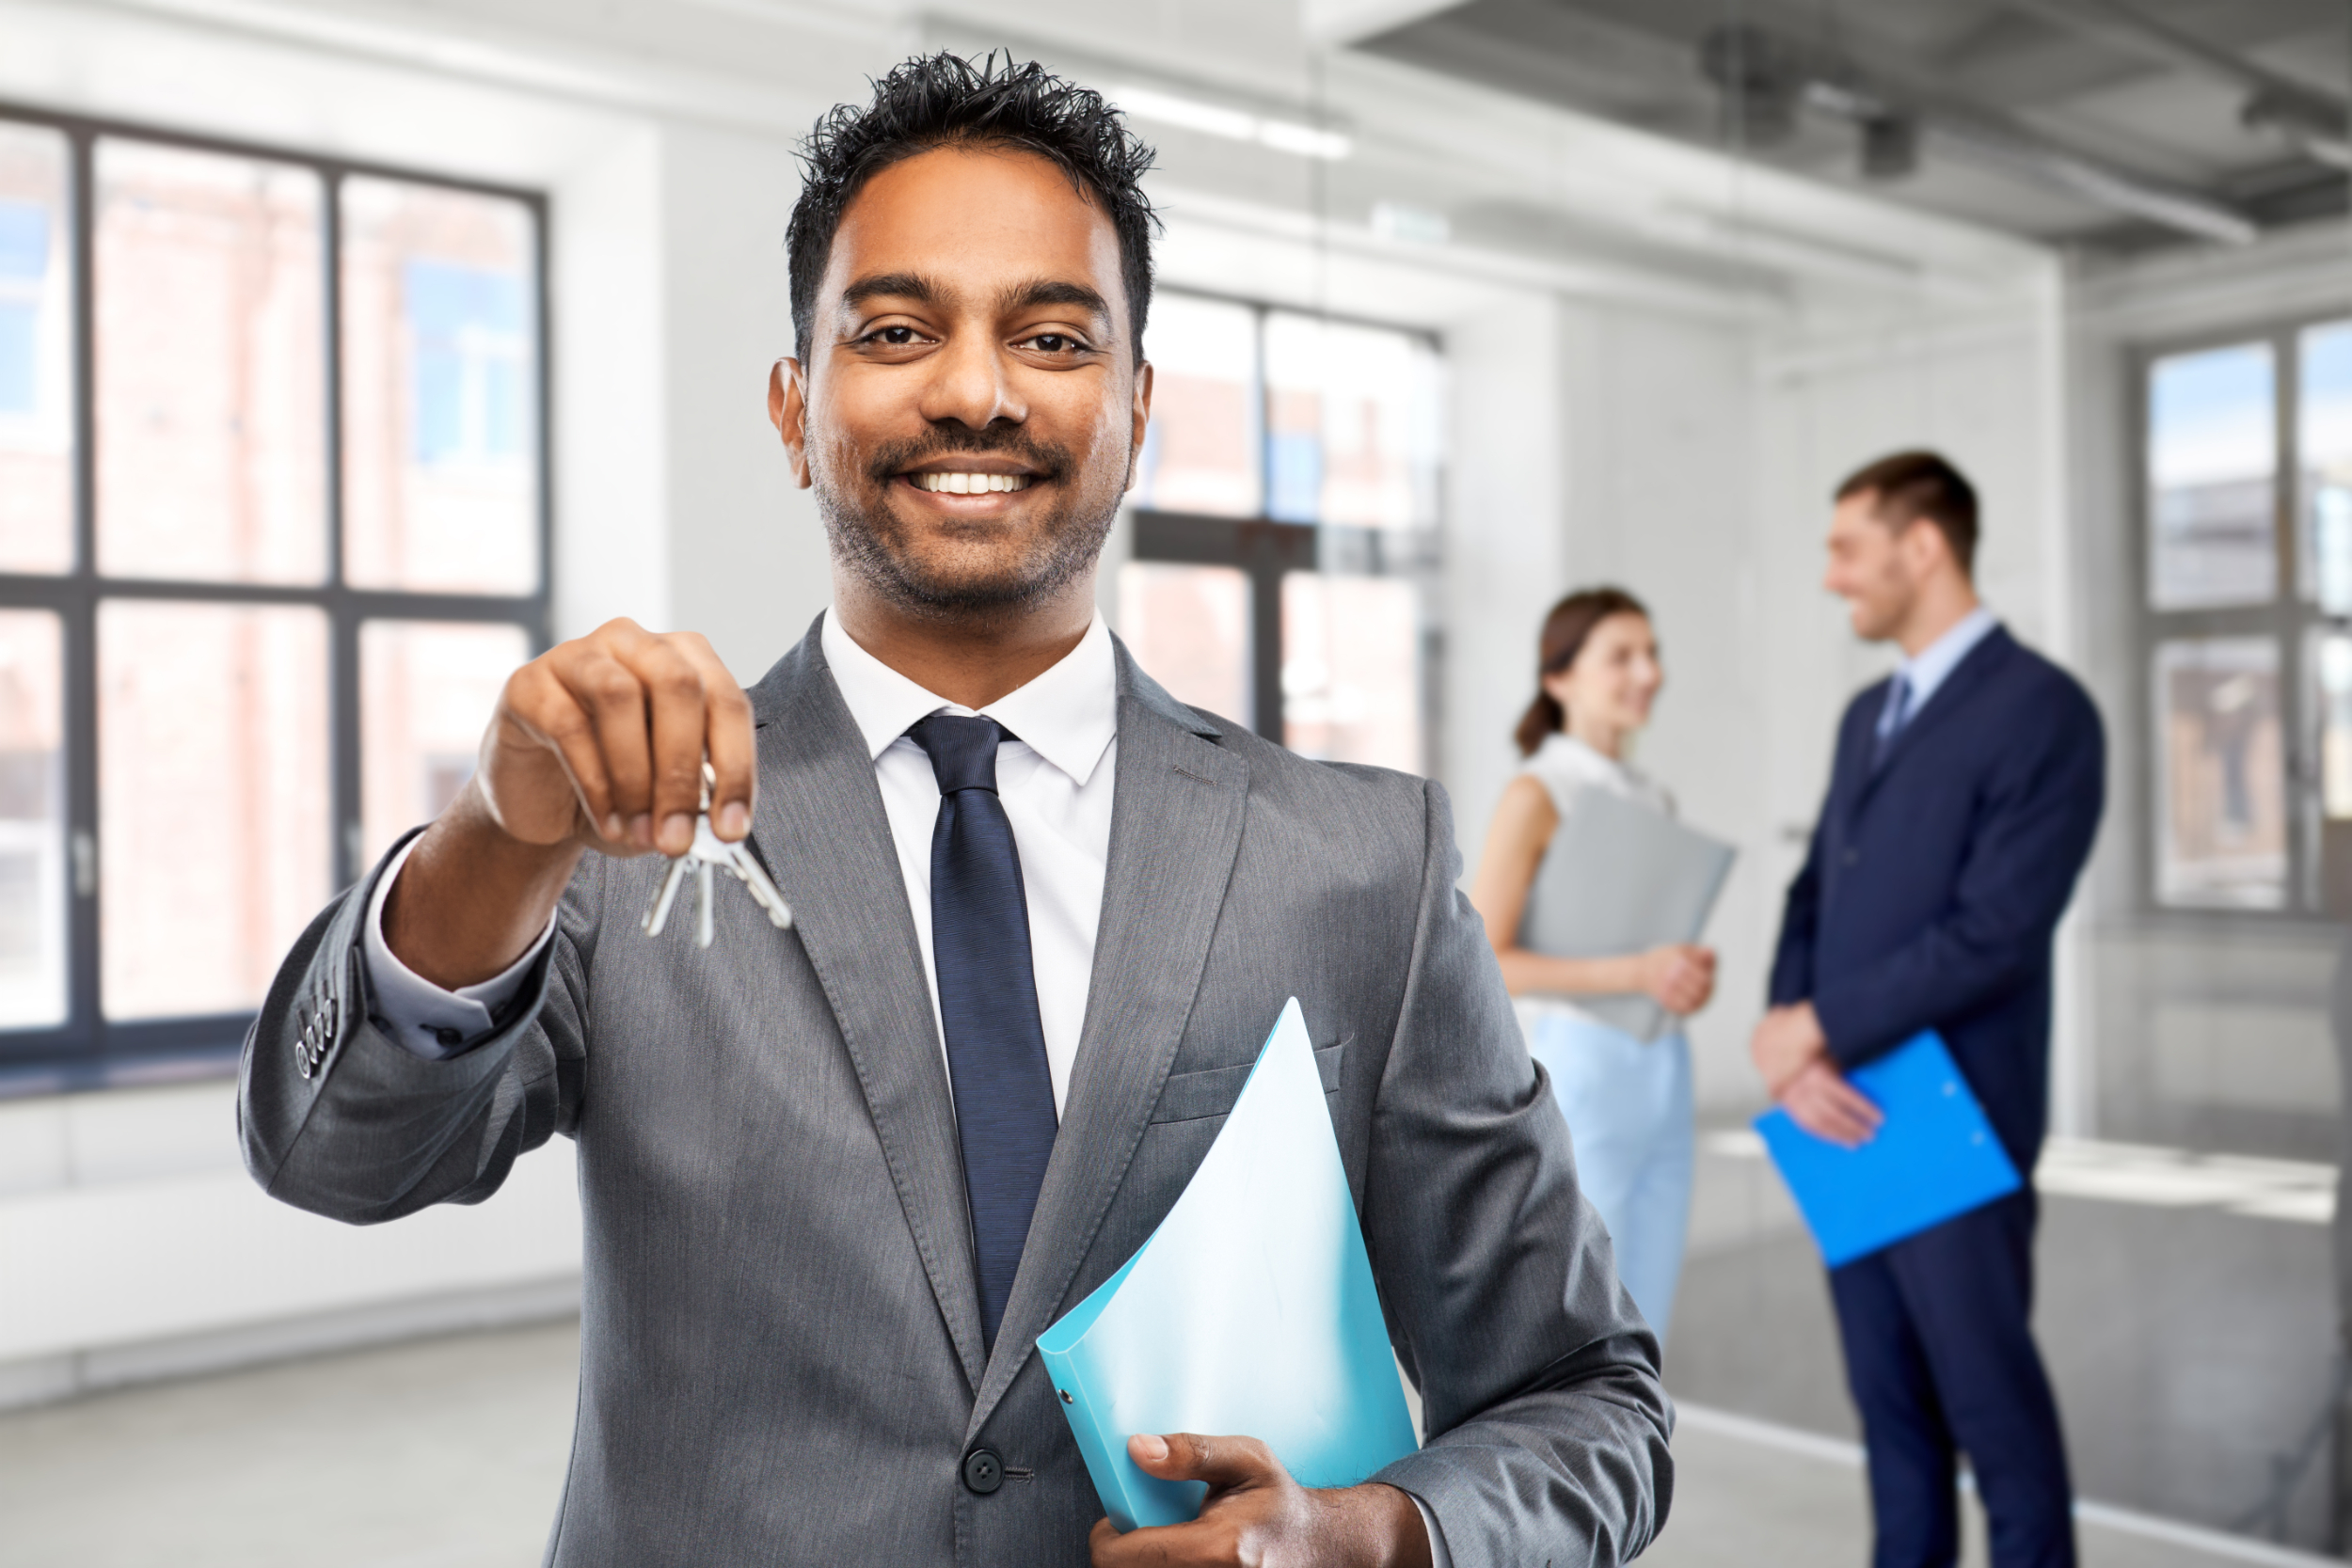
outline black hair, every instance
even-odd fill
[[[807,363],[818,290],[842,214],[869,179],[899,161],[941,147],[1003,147],[1031,151],[1053,162],[1104,210],[1117,234],[1135,355],[1138,363],[1152,284],[1151,240],[1156,217],[1138,182],[1153,165],[1154,152],[1128,130],[1120,113],[1100,93],[1052,74],[1035,61],[1016,64],[1009,54],[969,58],[946,52],[909,58],[873,84],[873,100],[866,105],[839,104],[820,117],[801,149],[805,182],[790,217],[787,242],[796,356]]]

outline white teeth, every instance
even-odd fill
[[[1016,492],[1026,488],[1030,483],[1028,476],[987,473],[920,473],[911,476],[917,487],[934,493],[973,494]]]

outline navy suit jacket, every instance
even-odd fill
[[[1962,659],[1873,768],[1877,721],[1890,685],[1883,680],[1856,696],[1841,722],[1831,785],[1803,870],[1790,886],[1770,990],[1774,1006],[1811,1000],[1836,1062],[1850,1069],[1930,1027],[1939,1030],[2019,1169],[2030,1170],[2046,1129],[2053,933],[2093,841],[2104,800],[2104,734],[2098,713],[2084,689],[2066,673],[1996,627]]]

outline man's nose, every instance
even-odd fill
[[[999,420],[1023,420],[1026,410],[1009,383],[1004,355],[987,333],[957,333],[931,358],[933,372],[926,384],[921,412],[930,422],[955,421],[975,429],[983,429]]]

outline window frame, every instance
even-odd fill
[[[2128,351],[2132,420],[2128,441],[2134,527],[2129,551],[2133,665],[2129,677],[2142,759],[2133,783],[2141,823],[2134,892],[2141,916],[2167,925],[2196,927],[2217,920],[2290,927],[2328,921],[2321,906],[2321,853],[2324,816],[2318,751],[2320,713],[2308,658],[2314,632],[2352,632],[2352,617],[2326,614],[2315,593],[2305,595],[2303,464],[2301,451],[2302,335],[2308,328],[2352,320],[2352,308],[2342,307],[2141,343]],[[2277,908],[2167,902],[2160,894],[2167,789],[2163,734],[2154,663],[2157,649],[2169,641],[2255,637],[2271,642],[2280,656],[2279,704],[2286,864],[2285,898]],[[2272,354],[2274,440],[2272,541],[2277,555],[2276,590],[2267,603],[2159,610],[2153,603],[2154,487],[2150,469],[2154,367],[2175,356],[2251,344],[2265,344]]]
[[[1271,386],[1266,368],[1267,318],[1282,313],[1417,339],[1443,362],[1444,341],[1438,332],[1367,317],[1305,309],[1206,289],[1173,287],[1155,290],[1155,298],[1172,295],[1246,309],[1254,316],[1252,389],[1258,404],[1254,423],[1260,509],[1252,515],[1205,515],[1143,506],[1133,507],[1130,559],[1136,562],[1229,566],[1242,571],[1250,582],[1250,728],[1278,746],[1287,743],[1281,674],[1284,625],[1282,580],[1291,572],[1410,578],[1421,609],[1419,657],[1422,771],[1433,775],[1438,769],[1443,637],[1432,615],[1439,570],[1445,489],[1445,451],[1441,443],[1436,486],[1439,512],[1425,526],[1399,529],[1276,519],[1270,513],[1274,492]]]
[[[392,165],[115,119],[70,114],[0,98],[0,120],[60,132],[67,141],[67,276],[71,290],[73,567],[60,575],[0,573],[0,610],[44,610],[58,615],[63,643],[63,773],[67,863],[67,1019],[58,1026],[0,1030],[0,1099],[121,1085],[216,1077],[233,1072],[253,1011],[111,1022],[101,1006],[96,634],[99,607],[108,599],[316,608],[328,624],[330,864],[333,886],[346,888],[363,873],[359,641],[361,626],[373,620],[453,622],[519,626],[534,653],[549,646],[554,552],[548,203],[544,192]],[[325,572],[315,586],[103,577],[97,570],[93,184],[95,147],[102,136],[270,161],[308,168],[320,180],[323,337],[322,395]],[[342,298],[342,182],[352,177],[382,179],[515,201],[531,214],[536,424],[530,453],[537,471],[538,581],[532,594],[512,595],[353,588],[344,582]]]

